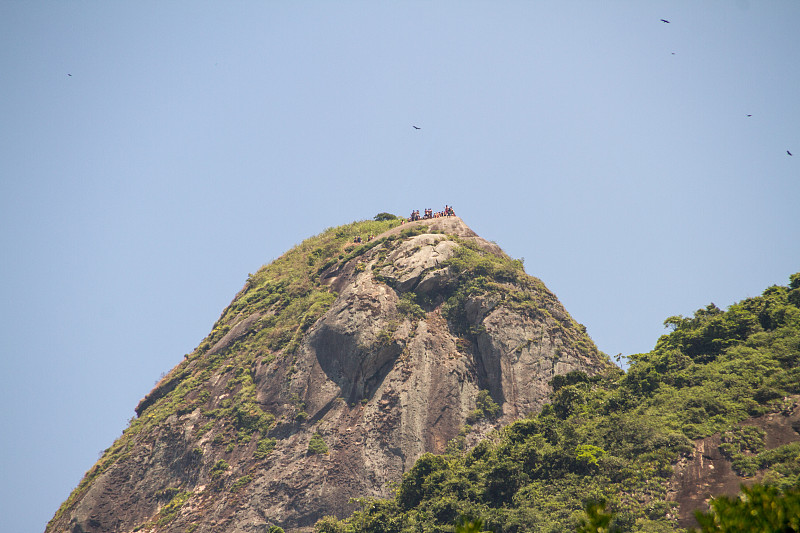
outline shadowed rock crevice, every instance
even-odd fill
[[[392,341],[385,346],[378,341],[372,345],[360,345],[356,335],[343,332],[337,324],[324,323],[316,329],[309,340],[309,345],[316,355],[316,360],[328,379],[335,383],[341,392],[340,396],[346,399],[348,403],[355,403],[372,397],[380,384],[391,369],[395,359],[401,354],[403,346]]]

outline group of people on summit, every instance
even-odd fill
[[[446,205],[444,211],[438,211],[434,213],[432,209],[424,209],[424,215],[420,216],[419,210],[413,210],[409,218],[409,221],[415,221],[424,219],[428,219],[444,217],[449,216],[455,216],[454,209],[450,206]]]
[[[424,209],[424,216],[420,216],[419,210],[413,210],[408,220],[400,218],[401,225],[408,221],[410,222],[427,219],[433,219],[437,218],[455,216],[454,210],[452,206],[446,205],[443,211],[439,211],[435,212],[431,209]],[[360,235],[356,235],[353,240],[353,244],[362,244],[364,241]],[[367,237],[366,242],[372,241],[375,235],[369,234]]]

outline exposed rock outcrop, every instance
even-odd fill
[[[47,528],[52,532],[192,531],[261,532],[272,523],[290,530],[307,528],[324,515],[344,516],[355,508],[350,498],[389,495],[393,483],[425,452],[442,453],[461,430],[473,443],[497,426],[540,409],[550,390],[548,382],[555,375],[579,369],[593,375],[611,364],[539,280],[529,277],[494,244],[479,238],[456,216],[401,225],[384,232],[362,249],[330,249],[324,263],[291,297],[274,296],[286,287],[275,281],[268,296],[256,295],[257,281],[248,281],[207,340],[152,391],[137,407],[138,418],[92,470]],[[466,246],[475,257],[499,257],[508,273],[469,270],[469,265],[455,260]],[[499,417],[490,420],[475,414],[475,398],[484,389],[502,409]],[[294,299],[319,298],[301,310],[296,329],[280,330]],[[466,291],[467,284],[478,275],[487,279],[480,290]],[[463,426],[470,415],[477,420],[468,432]],[[308,251],[308,265],[322,252]]]
[[[722,496],[734,496],[738,494],[742,485],[749,485],[762,481],[764,470],[757,471],[751,476],[743,476],[735,471],[730,457],[721,450],[723,435],[716,434],[695,441],[695,449],[691,457],[683,458],[675,467],[671,484],[669,488],[668,499],[678,502],[678,522],[681,527],[699,527],[694,515],[695,510],[707,511],[710,498]],[[800,406],[797,397],[787,398],[786,407],[783,411],[749,419],[742,422],[741,426],[758,428],[763,434],[764,450],[773,450],[788,444],[800,442]]]

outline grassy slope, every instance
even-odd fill
[[[786,395],[800,393],[800,274],[794,274],[788,287],[774,286],[723,311],[710,304],[690,318],[670,317],[664,322],[674,330],[660,338],[652,352],[632,356],[629,372],[613,371],[593,379],[577,372],[555,379],[552,400],[539,415],[513,423],[467,453],[422,457],[403,479],[393,500],[364,500],[363,509],[344,522],[328,517],[316,525],[319,532],[451,531],[459,516],[481,517],[487,529],[498,532],[575,530],[587,500],[605,500],[614,515],[612,526],[622,531],[671,531],[677,528],[669,516],[675,504],[666,500],[665,486],[671,474],[671,464],[693,449],[691,439],[726,431],[726,451],[743,476],[766,470],[765,482],[783,489],[800,484],[800,447],[797,443],[763,452],[763,436],[754,431],[736,429],[735,423],[752,416],[782,410]]]

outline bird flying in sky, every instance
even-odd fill
[[[665,19],[659,19],[664,23],[669,23],[671,22]]]
[[[417,130],[420,130],[421,128],[414,125],[412,125],[413,128]]]
[[[791,156],[794,155],[788,150],[787,149],[787,154]]]

